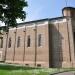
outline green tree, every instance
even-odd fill
[[[0,0],[0,21],[4,22],[7,28],[11,26],[12,27],[18,26],[17,25],[17,20],[15,19],[19,19],[18,18],[22,20],[24,20],[26,17],[26,12],[24,11],[23,10],[24,7],[27,7],[27,2],[24,0]]]

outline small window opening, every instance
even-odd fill
[[[37,67],[41,67],[41,64],[37,64]]]

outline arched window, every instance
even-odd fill
[[[3,37],[0,37],[0,48],[3,48]]]
[[[27,40],[27,47],[30,47],[31,39],[30,40],[30,35],[28,35]]]
[[[11,36],[9,39],[8,48],[12,47],[11,46]]]
[[[18,36],[17,43],[17,47],[20,47],[20,36]]]
[[[42,35],[40,33],[38,36],[38,46],[42,46]]]

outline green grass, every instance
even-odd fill
[[[2,64],[4,65],[1,64],[0,67],[0,75],[48,75],[60,72],[69,71],[75,71],[75,68],[61,68],[63,69],[57,68],[36,68],[28,67],[20,66],[10,65],[6,65]]]

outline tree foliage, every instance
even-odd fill
[[[23,10],[24,7],[27,7],[27,2],[24,0],[0,0],[0,21],[4,22],[6,26],[10,27],[9,26],[15,27],[17,24],[17,23],[16,19],[21,18],[19,19],[24,20],[26,17],[26,12],[24,11]]]

